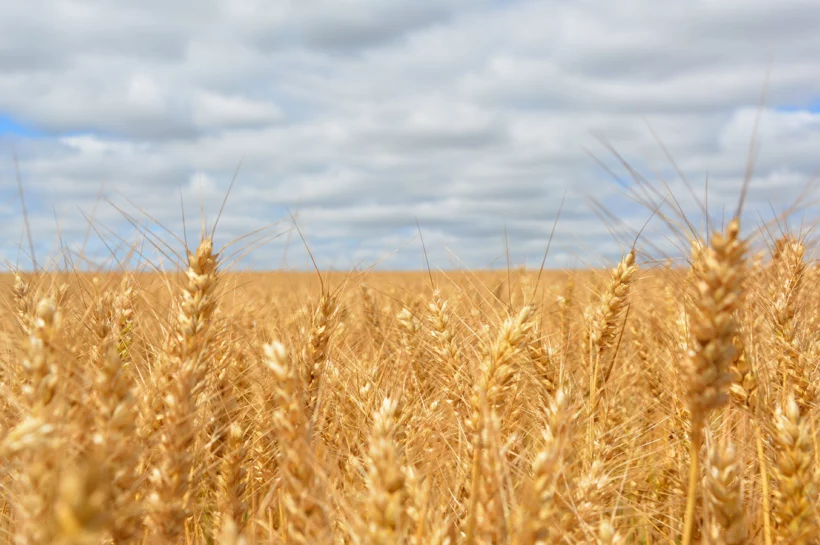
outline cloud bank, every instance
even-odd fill
[[[61,245],[99,262],[147,229],[180,250],[180,245],[156,223],[183,237],[183,202],[188,238],[198,236],[201,207],[211,225],[239,164],[238,179],[218,225],[217,242],[223,243],[263,228],[259,247],[237,263],[248,268],[308,267],[308,260],[297,234],[287,231],[292,213],[322,266],[343,269],[380,263],[383,268],[419,268],[425,265],[415,223],[420,224],[433,267],[484,267],[505,262],[507,249],[515,264],[539,263],[559,208],[564,203],[548,266],[598,265],[618,257],[629,237],[651,214],[624,194],[636,185],[596,136],[601,135],[661,190],[663,178],[693,218],[699,210],[652,133],[663,142],[686,177],[702,196],[708,178],[708,203],[715,219],[737,204],[762,91],[769,70],[767,94],[758,132],[758,157],[746,208],[750,226],[796,199],[820,165],[820,33],[815,32],[820,9],[818,2],[704,1],[675,4],[641,1],[420,0],[401,2],[370,0],[266,2],[250,0],[107,2],[42,1],[0,4],[0,192],[3,233],[0,256],[9,263],[30,264],[13,158],[16,154],[38,258],[56,254]],[[669,244],[651,228],[646,233],[660,251],[675,251]],[[138,248],[156,264],[163,255],[148,242]],[[622,177],[619,184],[589,156],[592,152]],[[619,221],[600,217],[589,197],[604,205]]]

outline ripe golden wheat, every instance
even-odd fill
[[[736,218],[710,236],[694,240],[688,266],[656,265],[631,249],[611,271],[546,271],[334,274],[225,272],[210,238],[203,238],[180,275],[135,273],[16,274],[2,282],[7,312],[2,324],[2,380],[0,544],[307,544],[440,545],[588,543],[819,543],[817,398],[815,386],[820,355],[818,270],[806,257],[806,240],[785,235],[769,253],[754,254]]]

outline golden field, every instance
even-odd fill
[[[703,240],[694,240],[687,260],[658,264],[629,251],[611,271],[544,271],[517,269],[487,272],[351,273],[222,273],[219,257],[205,238],[179,274],[9,274],[0,283],[4,295],[1,440],[3,505],[0,520],[0,542],[27,544],[72,543],[368,544],[739,543],[818,543],[816,382],[819,359],[817,269],[807,260],[806,241],[789,235],[751,249],[733,220]]]

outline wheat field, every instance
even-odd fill
[[[817,366],[820,355],[818,273],[808,257],[809,240],[795,236],[745,238],[736,218],[703,237],[693,237],[688,255],[661,263],[643,258],[639,245],[610,270],[370,273],[240,273],[223,270],[221,257],[207,236],[187,254],[187,269],[172,273],[17,273],[0,279],[7,309],[2,324],[2,381],[0,542],[23,544],[173,543],[264,544],[389,544],[436,545],[590,543],[817,543]]]

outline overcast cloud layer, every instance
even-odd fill
[[[180,248],[139,209],[180,237],[183,232],[180,198],[184,201],[189,238],[198,234],[201,203],[211,225],[238,164],[239,177],[217,228],[218,244],[275,223],[263,235],[286,234],[267,242],[240,262],[247,267],[308,267],[298,235],[286,233],[291,210],[322,266],[347,269],[383,260],[383,268],[421,268],[424,262],[415,224],[419,220],[433,267],[481,267],[506,260],[505,235],[513,263],[539,263],[562,198],[566,199],[548,264],[552,266],[599,264],[618,257],[628,236],[613,236],[610,230],[637,230],[649,216],[586,152],[591,151],[627,180],[627,173],[594,135],[603,135],[651,181],[664,176],[684,207],[696,217],[697,208],[652,135],[652,127],[698,192],[708,179],[710,209],[715,217],[735,208],[768,66],[772,69],[759,134],[759,155],[746,208],[749,227],[795,200],[820,166],[820,2],[708,1],[677,3],[649,1],[359,0],[209,0],[80,2],[39,0],[0,3],[0,176],[2,227],[0,257],[25,267],[29,262],[13,157],[17,153],[36,251],[41,261],[61,243],[77,252],[88,235],[87,255],[104,259],[108,249],[137,240],[137,231],[122,214]],[[646,233],[654,254],[672,248],[652,225]],[[595,215],[590,195],[621,219],[622,224]],[[147,243],[140,248],[156,264],[161,255]]]

